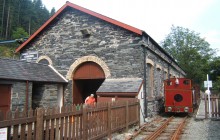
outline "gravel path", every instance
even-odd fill
[[[195,120],[194,118],[190,118],[190,119],[186,126],[185,127],[183,134],[181,138],[181,140],[220,140],[220,121],[212,121],[208,119],[206,120]]]

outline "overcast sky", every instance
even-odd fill
[[[143,30],[151,36],[156,42],[160,43],[166,36],[170,31],[172,25],[184,27],[196,32],[196,33],[200,33],[200,37],[205,38],[206,41],[210,43],[210,47],[214,49],[218,49],[218,56],[220,56],[220,0],[69,0],[69,2],[76,4],[85,8],[114,19]],[[63,6],[66,2],[66,0],[42,0],[42,3],[46,6],[49,11],[55,6],[56,11]]]

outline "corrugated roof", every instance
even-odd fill
[[[115,92],[119,93],[120,92],[127,92],[125,93],[131,92],[135,93],[139,92],[143,80],[140,78],[122,78],[118,79],[106,79],[100,87],[97,92],[106,92],[110,93]]]
[[[0,59],[0,79],[20,80],[30,81],[45,82],[67,83],[67,80],[55,70],[50,66],[44,64],[34,63],[24,61],[9,59]]]

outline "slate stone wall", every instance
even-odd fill
[[[32,108],[35,109],[39,107],[49,108],[47,107],[53,107],[58,105],[57,101],[58,99],[58,95],[57,90],[58,92],[58,88],[57,84],[36,84],[38,85],[33,85],[35,86],[33,95],[32,95],[33,97]]]
[[[34,94],[33,91],[33,84],[32,82],[28,82],[28,109],[34,109],[37,107],[53,107],[58,105],[57,101],[58,99],[58,92],[57,94],[58,88],[58,84],[38,84],[37,89]],[[0,80],[0,83],[3,84],[7,84],[12,85],[11,88],[11,110],[14,111],[17,109],[21,111],[24,109],[25,109],[26,97],[27,87],[27,83],[23,81],[16,81],[4,80]]]
[[[48,56],[52,61],[54,67],[65,77],[71,65],[78,59],[82,57],[91,55],[99,58],[103,60],[110,69],[111,78],[144,78],[143,49],[139,46],[135,46],[130,44],[136,44],[141,41],[148,45],[147,58],[152,60],[154,63],[154,85],[160,85],[165,73],[164,69],[168,69],[169,62],[171,66],[170,69],[175,76],[179,74],[178,70],[180,70],[178,66],[174,63],[170,63],[172,61],[163,50],[159,49],[157,44],[152,40],[150,40],[132,32],[131,32],[92,16],[81,12],[77,10],[68,10],[60,15],[62,16],[57,17],[57,21],[55,21],[46,28],[42,33],[38,35],[36,39],[31,42],[21,53],[36,51],[39,53],[39,56]],[[67,86],[64,97],[65,104],[72,104],[72,86],[71,80]],[[161,93],[163,89],[162,87],[154,89],[155,95],[157,95]],[[90,36],[84,36],[81,31],[84,30],[86,29],[90,32]],[[156,67],[158,65],[162,67],[161,71],[157,74]],[[159,74],[159,80],[156,76]]]
[[[14,111],[17,109],[21,111],[22,110],[25,108],[26,99],[27,83],[23,81],[16,81],[12,80],[14,81],[8,80],[0,80],[0,83],[3,84],[11,85],[11,104],[10,108],[13,112]],[[28,109],[32,108],[31,107],[32,101],[32,84],[30,81],[28,84],[28,98],[29,102],[28,105]]]
[[[44,55],[48,56],[52,61],[55,68],[65,77],[71,65],[79,58],[85,56],[92,55],[97,57],[101,59],[106,63],[110,70],[111,78],[132,77],[142,77],[143,73],[143,54],[141,46],[128,46],[128,44],[141,42],[141,37],[133,33],[89,15],[74,10],[67,12],[53,25],[42,34],[39,37],[36,41],[30,44],[28,49],[24,50],[24,52],[33,51],[38,51],[39,56]],[[81,32],[82,29],[88,29],[91,33],[90,37],[84,37]],[[68,85],[67,88],[71,93],[71,85]],[[73,98],[65,96],[69,102]],[[71,96],[71,94],[67,93],[67,94]]]

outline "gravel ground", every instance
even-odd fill
[[[187,123],[180,138],[180,140],[220,140],[220,118],[218,119],[213,120],[207,119],[196,120],[195,117],[197,113],[197,110],[195,110],[195,113],[190,115],[188,115],[192,117],[187,120]],[[116,133],[112,135],[112,140],[126,140],[135,130],[139,128],[140,127],[136,126],[131,128],[130,128],[128,132],[126,132]],[[149,118],[147,119],[150,123],[151,122],[153,118]],[[162,116],[167,116],[163,114]],[[136,140],[138,140],[137,138]]]
[[[195,120],[194,118],[190,118],[190,119],[185,127],[183,134],[181,138],[181,140],[220,140],[220,120],[217,120],[217,121],[206,119],[208,120]]]
[[[220,140],[220,120],[209,120],[211,119],[203,120],[195,120],[194,117],[193,117],[188,120],[184,130],[183,129],[183,133],[180,138],[182,140]],[[135,127],[130,128],[128,132],[126,132],[116,133],[112,135],[112,140],[126,140],[129,136],[130,135],[136,130],[134,129],[138,129],[138,126],[133,126]],[[106,138],[102,140],[107,140],[107,138]],[[135,139],[138,140],[140,139]],[[149,121],[151,121],[150,119]]]

